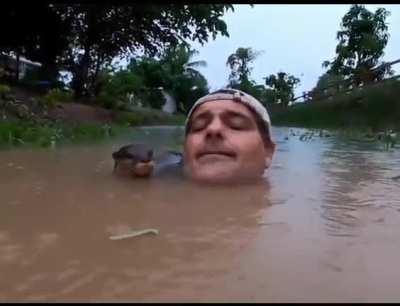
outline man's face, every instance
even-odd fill
[[[204,102],[195,110],[191,117],[190,128],[186,137],[184,147],[184,160],[185,174],[195,181],[210,183],[225,183],[259,179],[265,170],[270,164],[275,146],[271,143],[265,143],[258,129],[254,115],[245,105],[228,100]]]

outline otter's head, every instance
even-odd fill
[[[146,177],[150,176],[154,168],[153,153],[152,149],[143,144],[132,144],[123,147],[119,150],[113,153],[112,156],[115,162],[114,166],[114,170],[117,174],[126,175],[130,175],[136,177]]]

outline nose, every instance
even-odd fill
[[[216,116],[213,119],[208,125],[206,129],[206,137],[209,138],[222,138],[223,136],[224,125],[220,118]]]

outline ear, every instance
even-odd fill
[[[265,169],[268,169],[270,166],[272,162],[272,157],[266,157],[265,160]]]
[[[265,169],[269,168],[272,162],[272,160],[275,150],[275,143],[271,142],[265,146]]]

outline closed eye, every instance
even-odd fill
[[[226,123],[231,129],[238,130],[244,130],[248,129],[252,127],[251,121],[246,117],[234,114],[235,115],[230,115],[225,119]]]
[[[233,130],[250,130],[256,127],[254,123],[253,123],[252,119],[240,113],[231,111],[225,111],[220,117],[224,125],[229,128]],[[200,114],[194,118],[191,123],[189,131],[192,132],[197,132],[201,131],[207,127],[211,123],[213,119],[213,115],[209,112],[205,112]]]
[[[206,127],[206,123],[207,123],[205,119],[203,119],[205,118],[196,120],[192,123],[191,130],[193,132],[199,131],[205,128]]]
[[[209,113],[206,113],[202,114],[193,119],[192,123],[191,124],[190,131],[193,132],[201,131],[202,130],[208,125],[212,118]]]

